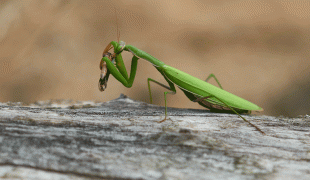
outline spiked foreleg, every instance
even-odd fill
[[[104,57],[103,56],[102,61],[106,62],[106,65],[112,75],[120,82],[126,87],[131,87],[135,78],[137,67],[138,62],[138,58],[135,56],[133,56],[131,66],[130,77],[126,76],[122,75],[128,72],[124,72],[124,68],[126,70],[125,66],[124,65],[116,66],[112,63],[108,57]]]

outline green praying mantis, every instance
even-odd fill
[[[186,73],[170,66],[159,60],[147,53],[131,45],[127,45],[122,41],[111,41],[103,52],[103,57],[100,62],[100,68],[101,72],[98,86],[100,91],[104,91],[106,89],[109,76],[111,74],[126,87],[128,88],[132,87],[135,77],[139,58],[143,59],[151,63],[155,67],[168,83],[168,86],[150,78],[147,79],[150,99],[151,104],[152,102],[152,97],[150,85],[150,82],[153,82],[169,90],[169,91],[164,92],[165,106],[165,119],[158,122],[164,122],[167,118],[167,94],[175,94],[176,90],[175,85],[178,86],[191,101],[197,102],[202,106],[207,108],[214,112],[218,112],[235,113],[246,122],[263,134],[265,134],[262,130],[241,116],[240,113],[249,113],[252,111],[262,111],[262,108],[242,98],[223,90],[222,86],[214,75],[211,73],[205,81],[201,80]],[[129,77],[123,61],[122,54],[125,51],[132,53],[133,55],[131,63],[131,68]],[[219,86],[219,88],[207,82],[212,77],[215,79]],[[113,48],[113,52],[109,51]]]

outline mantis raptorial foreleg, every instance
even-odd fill
[[[115,61],[116,62],[115,65],[119,71],[126,80],[129,80],[127,71],[125,65],[123,61],[122,55],[120,54],[118,54],[117,56],[116,54]]]
[[[127,72],[124,64],[121,56],[117,55],[116,58],[116,64],[115,66],[108,57],[104,57],[103,56],[102,61],[106,62],[106,65],[112,75],[126,87],[128,87],[128,88],[132,86],[136,73],[138,60],[139,58],[135,56],[133,56],[131,66],[130,77],[128,78]]]
[[[207,78],[205,81],[207,82],[209,79],[213,77],[221,89],[223,89],[223,88],[218,80],[212,72]]]

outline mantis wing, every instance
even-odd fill
[[[209,102],[209,103],[216,104],[216,105],[225,106],[222,102],[217,99],[218,98],[225,102],[228,105],[234,108],[236,108],[242,110],[250,110],[259,111],[263,110],[262,108],[244,99],[226,91],[206,82],[177,69],[167,65],[162,66],[164,74],[167,78],[185,92],[188,92],[198,97],[205,97],[212,96],[209,98],[205,100]]]

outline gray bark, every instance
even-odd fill
[[[11,103],[0,103],[0,177],[4,179],[103,179],[245,179],[310,179],[310,119],[308,115],[296,118],[244,115],[244,117],[263,130],[267,135],[263,135],[234,114],[226,114],[212,113],[206,110],[168,108],[168,114],[171,119],[161,123],[156,122],[164,118],[164,107],[134,101],[124,96],[105,103],[58,101],[42,102],[29,106]]]

